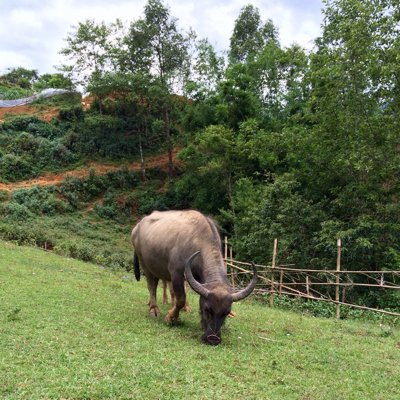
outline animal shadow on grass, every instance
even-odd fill
[[[202,331],[200,324],[200,320],[193,319],[190,314],[184,313],[180,315],[179,319],[172,324],[166,323],[164,319],[167,312],[167,308],[161,307],[161,315],[157,317],[153,317],[148,315],[147,319],[153,323],[158,329],[164,329],[174,331],[173,334],[176,334],[180,339],[185,338],[192,341],[196,343],[202,343],[201,339]]]

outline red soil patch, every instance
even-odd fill
[[[4,122],[7,115],[19,115],[23,114],[28,115],[34,115],[43,120],[49,122],[54,118],[58,116],[59,111],[59,107],[48,107],[44,110],[40,110],[33,105],[20,105],[22,106],[8,107],[4,108],[0,108],[0,122]]]
[[[13,183],[0,183],[0,190],[11,192],[16,189],[25,188],[29,188],[33,186],[43,186],[60,184],[65,178],[70,177],[86,178],[89,174],[91,170],[94,170],[97,175],[102,175],[114,171],[121,170],[121,165],[106,163],[88,162],[84,167],[74,170],[61,173],[46,173],[37,178]],[[168,154],[166,153],[150,157],[145,160],[145,169],[154,168],[159,168],[164,171],[168,171]],[[127,165],[127,168],[132,171],[140,171],[141,166],[139,162],[134,162]],[[175,149],[173,152],[173,157],[174,165],[177,165],[176,155],[180,149]]]

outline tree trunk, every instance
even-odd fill
[[[139,135],[139,147],[140,153],[141,171],[141,177],[142,181],[145,181],[146,179],[145,168],[143,152],[142,140],[142,136],[140,132]],[[146,123],[146,127],[147,129],[147,125]]]
[[[173,156],[172,151],[173,149],[171,137],[170,118],[169,111],[167,106],[164,106],[163,110],[164,130],[165,137],[167,145],[168,157],[168,164],[169,174],[172,175],[174,174]]]

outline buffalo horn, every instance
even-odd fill
[[[250,282],[247,287],[237,292],[232,295],[232,302],[236,302],[245,298],[250,295],[253,290],[254,289],[257,282],[257,271],[254,263],[252,261],[253,275],[252,279]]]
[[[209,293],[208,289],[207,289],[199,282],[194,278],[192,272],[191,267],[191,263],[194,258],[201,252],[199,251],[196,252],[190,256],[186,263],[185,268],[185,273],[186,279],[190,285],[192,289],[200,295],[206,298],[208,297]]]

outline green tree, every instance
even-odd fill
[[[1,78],[3,81],[17,85],[25,89],[30,89],[33,83],[38,79],[39,75],[37,70],[31,70],[21,67],[14,68],[8,69],[7,73],[1,76]]]
[[[69,61],[60,68],[73,82],[86,88],[92,78],[97,79],[106,71],[112,69],[113,65],[112,51],[113,45],[113,38],[118,37],[118,33],[122,26],[118,19],[115,23],[107,25],[103,22],[97,23],[93,20],[87,20],[84,22],[80,22],[68,35],[66,39],[67,45],[59,52]]]
[[[217,54],[214,48],[206,38],[195,42],[195,50],[192,59],[191,76],[185,88],[191,98],[199,101],[203,101],[214,95],[216,93],[218,86],[222,79],[225,65],[223,56]]]
[[[74,86],[71,80],[67,77],[60,73],[53,74],[46,74],[40,75],[34,85],[35,90],[41,90],[49,88],[61,89],[65,89],[72,90]]]
[[[124,65],[133,72],[149,77],[152,87],[152,92],[158,95],[153,97],[159,106],[162,117],[164,134],[169,156],[169,167],[171,174],[173,170],[172,146],[171,129],[171,116],[174,94],[182,91],[188,75],[189,65],[188,49],[191,35],[182,33],[178,28],[176,18],[172,17],[168,8],[159,0],[149,0],[144,9],[144,18],[133,22],[125,39],[126,51],[124,57],[125,61]]]
[[[398,85],[400,73],[398,58],[400,31],[398,5],[395,1],[326,0],[323,34],[317,41],[317,51],[312,56],[310,81],[312,86],[309,118],[313,125],[308,138],[298,147],[299,173],[308,197],[317,200],[326,198],[330,216],[319,238],[321,247],[326,245],[328,231],[334,237],[335,231],[346,237],[351,250],[348,255],[353,265],[379,268],[383,265],[393,265],[396,259],[391,256],[399,251],[398,229],[400,221],[400,212],[397,199],[399,176],[399,99]]]
[[[242,8],[238,17],[235,22],[233,33],[230,39],[230,44],[229,59],[230,63],[244,62],[249,61],[254,58],[265,45],[269,41],[278,42],[278,33],[271,20],[262,23],[258,8],[250,4]]]

